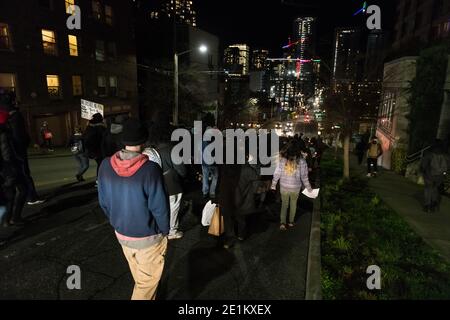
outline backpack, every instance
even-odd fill
[[[71,150],[72,154],[76,155],[82,153],[83,151],[83,142],[80,140],[76,142],[72,145]]]
[[[431,158],[430,169],[432,177],[433,176],[439,176],[446,175],[448,169],[447,164],[447,160],[444,154],[433,154]]]

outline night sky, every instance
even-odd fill
[[[224,46],[234,43],[242,42],[249,44],[252,48],[268,48],[271,52],[271,56],[281,56],[282,52],[281,47],[286,44],[293,31],[293,22],[296,16],[313,15],[319,17],[318,28],[318,54],[324,58],[331,56],[334,28],[339,27],[366,25],[362,15],[353,18],[353,13],[362,7],[364,0],[285,0],[284,2],[293,3],[303,7],[283,5],[281,0],[195,0],[198,17],[198,26],[220,37],[221,41]],[[382,10],[383,28],[392,30],[396,0],[391,0],[368,1],[368,4],[379,4]]]

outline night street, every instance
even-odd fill
[[[26,208],[25,216],[33,221],[23,229],[16,230],[14,234],[5,234],[4,230],[0,230],[0,237],[8,236],[10,240],[0,248],[0,299],[128,299],[132,291],[133,282],[125,259],[112,230],[98,206],[96,190],[91,183],[61,187],[72,182],[71,173],[73,166],[71,157],[48,157],[44,159],[31,159],[31,166],[36,174],[36,184],[41,183],[40,177],[50,176],[59,186],[47,195],[52,196],[49,202],[37,208]],[[158,297],[164,300],[188,300],[192,299],[211,300],[263,300],[267,299],[286,300],[304,300],[311,213],[311,203],[302,202],[297,227],[289,232],[281,235],[278,229],[276,213],[279,209],[278,205],[273,205],[274,215],[254,216],[249,239],[228,251],[217,246],[217,240],[207,234],[207,228],[200,227],[201,209],[201,197],[192,193],[191,197],[195,200],[194,210],[183,215],[181,229],[186,231],[184,239],[171,242],[167,256],[166,267]],[[66,271],[69,265],[79,265],[82,272],[82,290],[68,291],[66,283],[68,275]]]
[[[0,301],[24,300],[81,301],[151,301],[146,317],[155,317],[160,306],[164,318],[190,320],[233,318],[241,320],[254,316],[278,319],[301,316],[310,304],[316,317],[341,306],[361,315],[352,305],[338,304],[323,308],[314,301],[397,301],[450,300],[450,0],[60,0],[0,1]],[[370,310],[385,311],[377,305]]]

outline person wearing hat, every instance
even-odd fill
[[[99,172],[98,183],[99,203],[114,229],[118,240],[129,265],[135,283],[132,300],[155,300],[157,289],[164,267],[169,231],[169,209],[162,172],[157,163],[149,161],[148,157],[142,154],[144,146],[148,139],[148,131],[138,120],[130,119],[124,124],[124,128],[122,141],[125,148],[102,162]]]
[[[94,159],[97,164],[97,176],[101,164],[105,156],[102,151],[102,143],[104,134],[106,130],[103,117],[100,113],[96,113],[98,114],[94,114],[87,127],[83,135],[83,139],[84,143],[85,151],[90,159]]]

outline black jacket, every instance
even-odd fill
[[[183,192],[182,179],[187,176],[187,171],[185,165],[176,165],[172,162],[171,155],[172,149],[172,145],[167,143],[161,143],[156,148],[161,158],[162,165],[162,169],[164,176],[166,190],[169,196],[176,195]]]
[[[17,162],[18,164],[15,153],[10,143],[11,139],[10,133],[5,126],[0,125],[0,185],[4,187],[9,187],[13,186],[18,173]]]
[[[27,154],[27,150],[30,146],[31,140],[26,128],[26,123],[24,118],[20,111],[16,109],[10,115],[8,122],[11,131],[11,135],[13,146],[19,157],[24,158]]]
[[[101,159],[105,157],[102,151],[102,147],[103,137],[106,129],[103,123],[99,124],[89,124],[85,131],[83,135],[84,147],[89,158],[94,159]]]
[[[123,132],[123,125],[117,124],[112,124],[110,129],[105,131],[102,144],[102,152],[105,157],[111,157],[117,152],[121,150],[125,147],[122,142]]]

